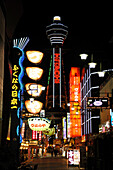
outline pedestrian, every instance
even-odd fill
[[[55,147],[54,152],[56,158],[57,155],[57,149]]]
[[[51,147],[51,155],[53,158],[53,151],[54,151],[53,147]]]

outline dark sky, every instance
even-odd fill
[[[46,26],[52,23],[55,15],[61,16],[62,23],[68,26],[68,36],[64,43],[62,50],[63,52],[64,61],[66,74],[69,74],[70,66],[80,66],[84,64],[80,59],[79,54],[84,52],[89,54],[88,60],[86,62],[90,61],[90,57],[93,52],[94,56],[94,60],[99,63],[100,61],[103,62],[103,69],[112,68],[112,64],[110,61],[113,56],[113,43],[112,39],[113,33],[113,25],[112,23],[113,19],[112,8],[111,10],[112,5],[104,3],[100,4],[100,5],[92,2],[88,4],[81,2],[79,4],[74,1],[73,0],[74,4],[70,1],[66,2],[64,1],[60,2],[56,2],[50,3],[42,1],[42,2],[22,0],[23,2],[23,7],[24,11],[22,16],[15,31],[14,38],[19,38],[25,36],[29,36],[30,40],[29,44],[27,45],[26,50],[40,50],[46,54],[51,48],[50,43],[46,36]],[[99,70],[99,65],[98,68]]]

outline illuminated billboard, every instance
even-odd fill
[[[19,85],[18,76],[20,71],[19,70],[20,68],[15,64],[14,66],[13,64],[12,75],[12,84],[11,99],[11,110],[15,110],[16,108],[16,112],[18,108],[18,104],[19,100],[18,97]]]
[[[37,140],[38,138],[37,131],[32,130],[32,140]]]
[[[25,103],[26,108],[28,111],[28,112],[36,114],[40,112],[43,106],[43,105],[44,104],[39,101],[35,100],[31,101],[32,100],[26,100]]]
[[[27,67],[26,70],[26,72],[29,78],[34,80],[38,80],[42,77],[43,71],[44,70],[38,67]]]
[[[36,131],[44,131],[48,130],[49,127],[51,122],[50,120],[43,118],[29,118],[28,121],[29,126],[31,130]]]
[[[110,110],[111,121],[111,125],[113,128],[113,113],[111,108]]]
[[[50,136],[54,135],[55,133],[55,128],[54,127],[52,128],[48,128],[47,130],[43,131],[43,134]]]
[[[68,151],[68,165],[79,165],[80,161],[80,150],[78,149],[71,149],[69,150]]]
[[[81,101],[80,96],[80,68],[74,67],[72,67],[70,73],[70,137],[74,137],[72,138],[79,136],[81,136],[81,118],[80,103],[80,99]]]
[[[66,127],[67,129],[66,124],[66,118],[65,116],[62,120],[63,128],[63,139],[66,139]]]
[[[60,107],[61,107],[61,49],[60,47],[57,51],[54,47],[53,50],[53,106],[54,108],[56,103],[55,100],[55,96],[58,95],[59,95],[59,98],[57,102],[58,102]]]
[[[33,63],[40,63],[43,57],[43,53],[38,51],[27,51],[26,54],[29,61]]]
[[[28,94],[34,97],[39,96],[41,95],[42,91],[42,85],[34,83],[27,83],[25,86],[26,90]]]
[[[106,108],[110,108],[110,101],[108,97],[87,97],[87,108],[92,109]]]

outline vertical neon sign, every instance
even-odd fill
[[[71,121],[70,130],[70,137],[74,137],[81,136],[81,117],[80,104],[81,100],[80,95],[80,69],[76,67],[72,67],[70,73],[70,123]]]
[[[22,124],[21,111],[23,107],[23,104],[21,100],[21,96],[23,93],[23,89],[24,87],[22,83],[22,79],[24,74],[23,64],[24,56],[24,51],[23,51],[25,47],[29,41],[29,38],[27,37],[23,37],[25,38],[18,39],[14,39],[13,42],[13,61],[12,66],[13,64],[12,71],[12,81],[11,98],[11,142],[13,143],[12,146],[15,144],[12,142],[18,140],[18,142],[22,143],[22,137],[20,133],[20,129],[22,128]]]
[[[58,101],[60,108],[61,106],[61,49],[60,47],[57,53],[55,48],[53,48],[53,107],[55,107],[55,101],[57,100],[57,103]],[[55,99],[55,95],[58,94],[59,94],[59,98],[60,99]]]

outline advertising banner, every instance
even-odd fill
[[[76,67],[72,67],[70,73],[70,137],[74,138],[80,136],[81,136],[81,115],[80,104],[81,100],[80,95],[80,68]]]
[[[31,130],[36,131],[44,131],[48,129],[50,125],[51,121],[47,119],[43,118],[29,118],[28,121],[29,126]]]
[[[72,165],[79,166],[80,160],[80,150],[78,149],[72,149],[68,150],[68,165]]]

